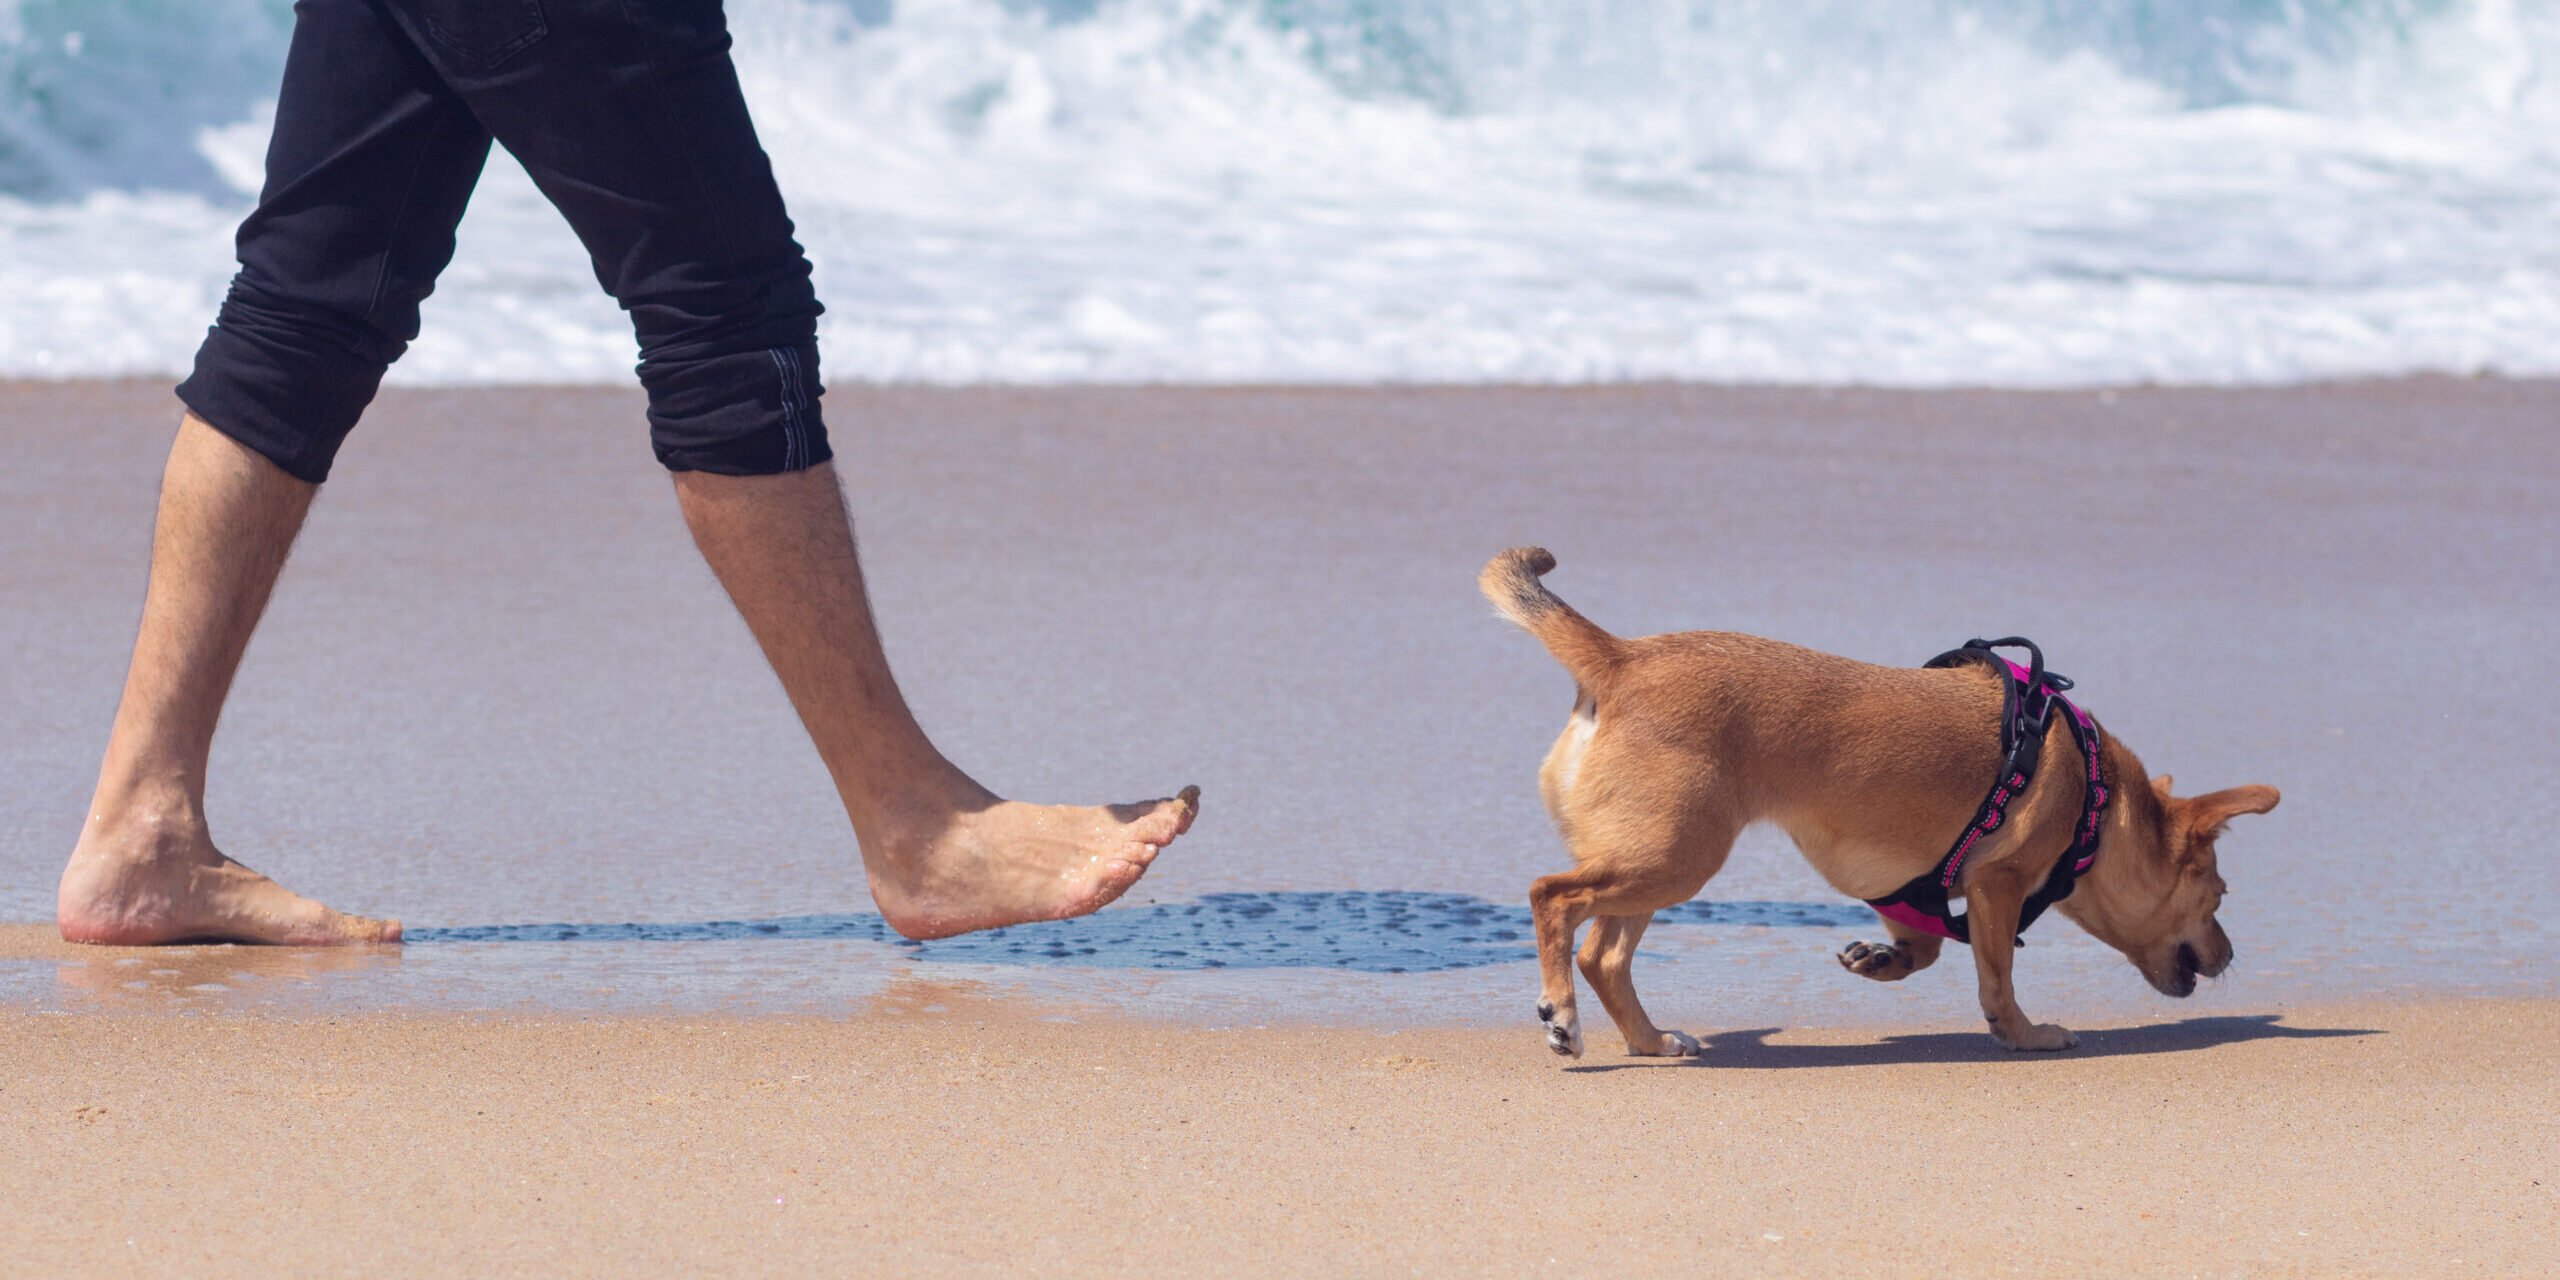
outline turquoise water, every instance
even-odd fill
[[[2409,371],[2559,373],[2560,5],[2552,0],[1597,0],[731,0],[742,77],[828,301],[827,366],[843,377],[918,382],[1572,382],[1650,379],[1946,386],[2268,382]],[[229,234],[255,193],[291,11],[283,0],[0,0],[0,375],[169,374],[189,359],[231,269]],[[596,291],[586,256],[514,165],[501,157],[484,184],[419,344],[392,376],[413,384],[624,382],[635,357],[623,315]]]

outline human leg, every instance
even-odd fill
[[[1198,805],[1196,788],[1170,800],[1110,807],[1037,806],[1001,800],[945,759],[920,729],[895,684],[871,617],[849,517],[831,464],[802,471],[750,478],[687,470],[674,476],[681,507],[701,549],[760,643],[828,767],[854,829],[872,890],[888,922],[909,937],[936,937],[1008,924],[1086,914],[1119,897],[1190,823]]]
[[[399,923],[344,915],[291,892],[225,856],[213,845],[204,815],[204,788],[211,742],[230,683],[316,490],[189,414],[182,423],[165,473],[140,634],[90,812],[58,888],[58,927],[68,941],[130,945],[209,940],[309,945],[399,940]]]
[[[452,252],[453,230],[487,153],[489,136],[368,0],[307,0],[299,6],[260,203],[240,230],[241,271],[180,395],[192,409],[179,429],[164,478],[142,625],[94,803],[58,888],[58,927],[72,941],[143,944],[207,938],[297,944],[397,940],[398,923],[345,916],[286,891],[219,853],[206,826],[204,800],[211,741],[231,681],[318,485],[390,362],[416,333],[418,305]]]
[[[730,64],[718,6],[696,0],[558,0],[545,6],[546,32],[497,59],[438,56],[443,74],[566,216],[589,250],[600,282],[633,314],[654,442],[698,545],[757,638],[834,778],[883,916],[902,933],[922,938],[1091,912],[1121,895],[1196,814],[1196,794],[1112,808],[1037,806],[1004,801],[963,774],[928,741],[897,690],[872,620],[851,526],[818,409],[814,291]],[[422,29],[436,0],[393,0]]]

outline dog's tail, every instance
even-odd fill
[[[1546,588],[1539,578],[1556,567],[1556,559],[1544,548],[1509,549],[1493,558],[1480,575],[1480,589],[1501,614],[1537,637],[1579,683],[1592,690],[1604,685],[1623,659],[1623,642],[1592,622]]]

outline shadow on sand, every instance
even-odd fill
[[[2287,1027],[2276,1014],[2196,1017],[2175,1022],[2096,1030],[2077,1030],[2077,1047],[2057,1054],[2021,1053],[2002,1048],[1982,1031],[1890,1035],[1864,1044],[1773,1044],[1768,1041],[1780,1028],[1730,1030],[1702,1037],[1702,1055],[1687,1059],[1642,1059],[1572,1066],[1566,1070],[1590,1074],[1625,1070],[1718,1068],[1763,1070],[1969,1062],[2031,1062],[2053,1058],[2117,1057],[2186,1052],[2228,1044],[2270,1039],[2312,1039],[2383,1034],[2375,1029]],[[1604,1025],[1596,1034],[1609,1035]]]
[[[963,963],[1187,970],[1231,968],[1328,968],[1377,973],[1426,973],[1515,962],[1535,957],[1527,910],[1464,894],[1405,891],[1213,893],[1192,902],[1115,909],[1084,919],[1024,925],[922,944],[901,939],[875,914],[812,915],[748,920],[661,923],[539,924],[412,928],[408,943],[749,942],[768,940],[844,940],[898,945],[916,959]],[[1742,901],[1689,903],[1657,914],[1656,924],[1849,928],[1873,921],[1864,907],[1830,903]]]

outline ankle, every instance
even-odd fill
[[[1003,803],[997,796],[948,763],[936,761],[936,768],[918,770],[894,780],[874,779],[868,787],[845,790],[848,814],[867,847],[875,838],[885,847],[895,848],[934,842],[970,815]]]
[[[121,785],[102,784],[91,805],[84,828],[84,837],[104,837],[126,842],[154,844],[200,840],[207,835],[207,824],[200,799],[188,787],[153,782]]]

